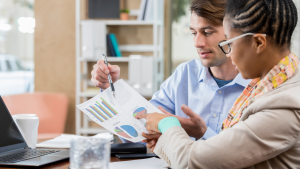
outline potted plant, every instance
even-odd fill
[[[122,9],[120,12],[120,16],[121,20],[129,20],[129,10],[127,9]]]

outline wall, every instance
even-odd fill
[[[75,0],[35,0],[35,17],[36,21],[35,38],[35,91],[41,91],[65,93],[69,99],[69,109],[65,131],[68,133],[75,133]]]

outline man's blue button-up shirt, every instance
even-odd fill
[[[158,106],[162,106],[167,111],[178,116],[189,118],[181,109],[181,105],[185,104],[204,119],[208,128],[202,139],[207,139],[219,133],[223,122],[227,116],[236,99],[237,99],[244,89],[250,82],[252,80],[244,80],[240,74],[238,74],[233,81],[224,86],[219,88],[217,84],[209,72],[208,67],[203,67],[200,60],[195,59],[178,66],[175,71],[161,86],[160,90],[154,94],[150,102],[157,107]]]

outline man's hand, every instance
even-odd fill
[[[142,133],[143,137],[147,138],[141,142],[143,142],[147,143],[147,147],[151,149],[152,153],[154,151],[156,144],[161,135],[160,133],[158,134],[150,134]]]
[[[170,113],[165,110],[160,106],[158,108],[164,113],[169,116],[173,116],[177,118],[180,122],[182,126],[189,136],[199,139],[204,135],[207,129],[207,127],[205,121],[197,114],[192,111],[188,106],[184,105],[182,105],[181,107],[182,111],[190,118],[185,118],[174,115]]]
[[[105,64],[103,60],[99,60],[93,67],[93,69],[91,73],[92,77],[91,80],[95,87],[100,87],[98,88],[104,89],[108,88],[110,86],[108,78],[108,74],[110,74],[112,79],[112,81],[113,83],[117,81],[119,77],[120,73],[120,67],[116,65],[112,65],[108,64],[108,68]]]

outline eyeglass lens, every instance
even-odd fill
[[[230,51],[231,49],[229,44],[222,46],[223,49],[226,54],[230,53]]]

